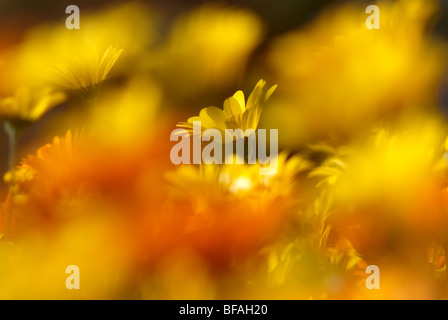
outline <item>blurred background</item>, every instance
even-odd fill
[[[5,126],[0,132],[0,172],[5,173],[0,194],[2,200],[0,232],[0,298],[149,299],[333,299],[439,299],[448,297],[445,256],[448,245],[448,177],[446,116],[448,112],[448,0],[348,1],[323,0],[309,1],[86,1],[0,1],[0,117]],[[239,90],[264,104],[255,128],[279,129],[279,171],[270,177],[259,177],[259,166],[175,166],[170,162],[171,130],[195,115],[215,126],[219,122],[203,108],[214,106],[225,111],[225,100]],[[64,269],[72,263],[81,267],[83,291],[66,291]],[[383,279],[380,292],[365,289],[365,266],[379,265]],[[365,8],[372,3],[380,7],[380,30],[367,30]],[[74,4],[80,8],[80,30],[67,30],[65,7]],[[268,87],[279,85],[266,103],[258,83],[262,78]],[[238,100],[242,118],[251,104]]]
[[[194,110],[225,98],[227,94],[242,87],[248,89],[255,80],[251,79],[252,75],[257,74],[269,75],[273,81],[285,80],[279,73],[279,67],[274,65],[269,57],[274,50],[276,40],[289,32],[304,29],[323,13],[334,12],[351,1],[324,0],[312,1],[301,1],[283,0],[279,2],[242,0],[238,1],[176,1],[170,0],[162,3],[155,1],[139,1],[139,5],[144,9],[145,13],[135,21],[132,10],[124,11],[121,15],[117,14],[118,22],[127,24],[134,23],[129,29],[140,28],[138,33],[135,41],[140,42],[140,49],[144,51],[144,57],[139,57],[157,77],[165,77],[163,87],[179,85],[169,80],[167,73],[177,72],[176,61],[164,62],[155,60],[156,51],[160,52],[163,46],[176,45],[173,37],[176,21],[186,19],[189,13],[204,5],[211,4],[226,8],[241,9],[255,18],[239,31],[241,41],[248,37],[247,45],[239,52],[230,52],[234,39],[229,37],[226,42],[222,41],[220,50],[224,55],[214,60],[233,59],[232,55],[239,55],[242,69],[212,86],[186,90],[192,92],[181,97],[172,107]],[[45,25],[62,28],[68,15],[64,10],[71,2],[49,0],[38,3],[30,0],[12,1],[3,0],[0,4],[0,25],[3,55],[16,53],[9,53],[32,36],[33,30]],[[432,10],[431,17],[422,27],[428,37],[441,40],[448,38],[448,0],[437,1],[437,8]],[[82,1],[75,3],[80,7],[81,13],[91,18],[94,14],[106,11],[132,1]],[[446,91],[447,76],[445,66],[439,65],[442,76],[437,86],[437,107],[445,111],[448,99]],[[0,168],[7,169],[6,136],[2,133],[0,137],[4,143],[0,144],[1,149]],[[3,83],[0,91],[5,96],[11,93],[13,85],[9,85],[8,73],[4,71],[2,79]],[[205,81],[199,73],[191,72],[184,76],[193,82]],[[372,1],[356,1],[357,8],[365,8]],[[40,124],[36,124],[30,131],[30,135],[38,134]],[[171,59],[186,59],[178,50],[177,56]],[[174,66],[170,68],[157,66],[168,62]],[[266,125],[278,126],[284,122],[274,121]],[[26,145],[30,137],[24,136],[21,143]],[[82,31],[71,30],[72,33],[87,33],[91,31]],[[103,29],[107,28],[108,21],[103,21]],[[219,34],[211,35],[218,41]],[[166,68],[161,73],[157,68]],[[227,32],[224,27],[219,32]],[[359,18],[365,17],[362,11]],[[89,23],[92,29],[97,27]],[[211,73],[219,71],[210,69]],[[58,108],[54,113],[61,112]],[[8,67],[3,63],[3,69]],[[234,32],[238,32],[237,25]],[[427,7],[434,6],[430,3]],[[224,57],[228,51],[228,57]],[[22,78],[17,82],[23,82]],[[233,18],[229,16],[229,21]]]

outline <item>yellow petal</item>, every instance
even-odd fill
[[[277,86],[278,85],[275,85],[271,87],[267,92],[265,96],[264,101],[268,100],[275,90],[276,90]]]
[[[245,103],[245,97],[243,91],[239,90],[233,96],[238,102],[240,105],[243,111],[243,113],[246,108]]]
[[[224,103],[224,110],[226,114],[230,117],[236,118],[236,117],[244,112],[244,109],[237,99],[233,97],[229,97],[231,98],[226,99]]]
[[[227,117],[224,111],[216,107],[208,107],[201,110],[199,115],[201,121],[201,125],[206,128],[216,128],[222,130],[226,129],[225,128],[225,122]]]
[[[257,84],[252,92],[249,97],[247,103],[246,109],[252,108],[253,107],[259,103],[261,99],[263,88],[266,83],[264,80],[260,80]]]

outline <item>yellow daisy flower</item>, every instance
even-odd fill
[[[376,127],[372,133],[346,146],[338,148],[336,152],[328,157],[326,161],[310,173],[310,177],[316,177],[319,181],[317,186],[327,188],[332,191],[339,202],[353,206],[360,206],[376,204],[389,208],[393,212],[408,216],[420,200],[416,200],[416,195],[421,196],[421,201],[425,200],[423,196],[433,185],[437,185],[443,162],[443,139],[445,132],[444,125],[430,118],[426,119],[417,118],[410,121],[404,121],[401,125]]]
[[[227,129],[241,129],[244,131],[251,129],[256,130],[258,125],[262,110],[263,104],[272,94],[278,85],[273,86],[264,94],[263,90],[266,83],[263,79],[259,81],[250,95],[246,104],[244,93],[240,90],[236,92],[233,96],[226,99],[224,103],[223,110],[213,106],[207,107],[201,110],[198,116],[190,117],[187,122],[181,122],[176,126],[186,129],[191,135],[193,132],[193,121],[201,121],[201,132],[212,128],[217,129],[223,132]]]
[[[277,168],[271,175],[259,175],[260,167],[265,166],[261,164],[236,166],[232,164],[218,165],[214,164],[208,165],[203,165],[199,168],[194,166],[180,166],[177,170],[168,172],[165,177],[181,192],[176,195],[193,199],[197,198],[210,200],[217,197],[223,196],[240,198],[249,196],[256,197],[260,196],[266,200],[273,197],[282,196],[286,197],[291,195],[296,184],[295,178],[298,173],[306,171],[311,167],[311,163],[306,160],[302,157],[297,155],[290,157],[287,152],[281,152],[273,161],[277,162]],[[235,158],[233,163],[236,163]]]
[[[101,56],[96,46],[92,51],[87,53],[82,56],[76,56],[68,63],[57,64],[54,69],[49,70],[45,76],[54,82],[59,84],[67,89],[76,90],[80,90],[81,96],[85,101],[94,100],[98,97],[100,85],[109,77],[110,71],[123,51],[124,50],[109,46]]]
[[[58,181],[57,177],[66,175],[68,170],[71,170],[69,165],[74,163],[77,158],[79,162],[79,150],[83,142],[84,136],[84,132],[76,132],[72,134],[72,130],[68,130],[65,136],[61,137],[58,136],[54,137],[52,144],[47,144],[38,149],[36,155],[28,155],[26,158],[22,159],[21,165],[19,169],[25,168],[40,176],[41,178],[53,181]]]
[[[0,118],[14,122],[17,121],[28,121],[32,122],[36,121],[45,113],[55,106],[65,101],[66,95],[62,92],[48,87],[38,90],[34,90],[28,87],[22,87],[17,90],[14,95],[0,100]]]

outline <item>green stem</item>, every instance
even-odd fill
[[[15,160],[16,144],[16,131],[13,125],[12,125],[8,122],[6,122],[5,125],[6,132],[8,133],[9,143],[8,164],[8,170],[13,173]]]
[[[5,130],[8,135],[9,141],[8,164],[8,170],[12,175],[10,183],[11,197],[11,202],[6,210],[6,215],[5,234],[8,234],[11,228],[12,222],[12,217],[14,201],[14,184],[15,180],[14,173],[15,158],[17,138],[17,132],[15,126],[11,122],[7,121],[4,124]]]

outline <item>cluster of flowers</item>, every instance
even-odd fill
[[[448,298],[445,255],[448,248],[448,151],[447,128],[435,98],[445,67],[444,46],[424,32],[437,7],[434,1],[411,0],[377,3],[381,10],[381,30],[368,30],[364,25],[363,9],[351,3],[317,17],[310,25],[272,39],[251,70],[248,61],[263,38],[263,22],[248,10],[205,5],[177,19],[164,42],[155,40],[154,14],[143,4],[131,3],[83,16],[81,30],[69,30],[52,24],[32,27],[19,45],[0,47],[0,95],[0,115],[9,139],[9,167],[5,175],[4,200],[0,208],[0,298],[88,298],[201,299]],[[192,135],[202,135],[206,130],[257,129],[261,124],[279,130],[280,153],[276,157],[276,170],[272,174],[259,175],[264,163],[187,164],[174,165],[170,160],[170,133],[176,125]],[[241,81],[261,72],[278,85],[266,90],[266,81],[260,80],[247,98],[241,89],[224,101],[222,109],[211,106],[200,110],[198,116],[187,118],[197,106],[230,94]],[[77,265],[81,273],[81,290],[65,289],[65,270],[67,265]],[[377,265],[381,271],[381,290],[368,290],[365,285],[367,265]],[[54,135],[52,142],[29,153],[31,147]],[[193,122],[201,121],[201,130],[194,130]]]

